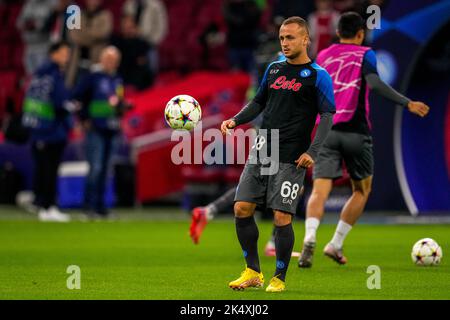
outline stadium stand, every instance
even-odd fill
[[[182,0],[164,0],[169,18],[169,32],[160,46],[160,72],[152,88],[141,92],[127,91],[126,95],[136,108],[125,118],[123,124],[124,132],[131,145],[137,145],[134,140],[148,135],[163,136],[167,127],[162,119],[162,109],[175,92],[188,93],[197,98],[202,106],[205,118],[222,119],[235,113],[245,101],[247,92],[251,82],[247,74],[226,72],[228,65],[225,41],[212,49],[208,63],[203,62],[202,43],[198,40],[208,27],[212,25],[216,26],[218,31],[225,34],[226,27],[222,17],[222,0],[213,0],[205,2],[201,0],[186,1]],[[7,112],[20,113],[26,81],[23,65],[23,44],[15,22],[25,1],[5,1],[0,3],[0,18],[4,25],[0,30],[0,123],[4,120]],[[210,177],[211,171],[197,166],[172,171],[164,169],[169,165],[165,156],[170,156],[170,148],[173,143],[168,142],[156,147],[152,144],[133,150],[140,154],[135,157],[137,178],[136,185],[139,202],[151,201],[172,192],[182,190],[185,181],[200,182],[204,176]],[[170,171],[183,177],[177,184],[171,179],[166,189],[162,184],[157,188],[150,186],[148,177],[158,180],[158,172],[164,174]],[[118,31],[120,27],[120,18],[124,0],[110,0],[104,2],[105,7],[112,12],[114,19],[114,30]],[[230,171],[240,171],[237,168],[226,170],[221,169],[214,174],[213,182],[236,182],[239,175]],[[81,138],[79,132],[71,135],[73,144],[79,144]],[[83,8],[85,0],[74,2]],[[66,160],[78,160],[68,156]],[[216,71],[201,71],[208,68]],[[164,176],[161,181],[169,181]],[[0,135],[0,142],[5,139]],[[150,167],[155,170],[147,172]],[[21,172],[26,176],[28,172]]]

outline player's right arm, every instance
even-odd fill
[[[240,112],[230,119],[223,121],[221,126],[221,130],[222,134],[229,134],[228,130],[249,122],[253,120],[263,111],[267,101],[268,95],[268,91],[267,76],[272,65],[272,63],[266,70],[263,78],[256,94],[254,98],[246,105],[240,110]]]
[[[380,95],[392,101],[397,104],[407,107],[410,112],[422,117],[426,116],[429,111],[429,107],[425,103],[418,101],[412,101],[398,92],[393,88],[382,80],[381,79],[378,74],[376,64],[376,58],[375,54],[373,50],[368,50],[365,55],[363,62],[363,74],[368,85],[372,90],[376,92]]]
[[[253,100],[243,107],[239,113],[232,118],[224,121],[221,126],[221,130],[223,134],[227,134],[228,129],[232,129],[239,125],[247,123],[251,121],[257,117],[263,110],[263,106]]]

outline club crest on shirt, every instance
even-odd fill
[[[308,69],[304,69],[300,71],[300,76],[304,78],[305,78],[311,75],[311,71]]]

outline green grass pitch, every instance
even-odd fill
[[[214,221],[207,226],[199,245],[193,245],[188,235],[189,222],[187,214],[184,220],[174,221],[157,221],[73,222],[66,224],[40,223],[31,219],[20,220],[0,219],[0,299],[269,299],[450,299],[450,264],[446,254],[450,253],[450,225],[356,225],[347,239],[345,252],[350,262],[345,266],[339,266],[322,255],[321,250],[334,231],[334,225],[321,225],[318,234],[318,247],[312,270],[298,269],[296,258],[292,258],[287,277],[287,291],[280,293],[267,293],[263,290],[232,291],[227,285],[229,281],[237,278],[245,265],[235,234],[234,224],[231,219]],[[444,254],[442,262],[438,267],[419,267],[412,264],[410,253],[413,243],[424,236],[433,238],[441,245]],[[271,232],[271,223],[259,221],[261,265],[267,284],[274,270],[275,258],[262,256],[263,247]],[[81,290],[69,290],[66,286],[67,279],[70,275],[65,272],[69,265],[78,265],[81,270]],[[381,270],[381,289],[368,290],[366,283],[369,276],[366,268],[371,265],[378,265]],[[297,220],[294,225],[296,236],[295,250],[299,250],[303,236],[303,224]]]

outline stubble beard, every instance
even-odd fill
[[[302,53],[302,51],[298,51],[296,52],[291,54],[291,55],[285,57],[287,58],[293,60],[299,57]]]

